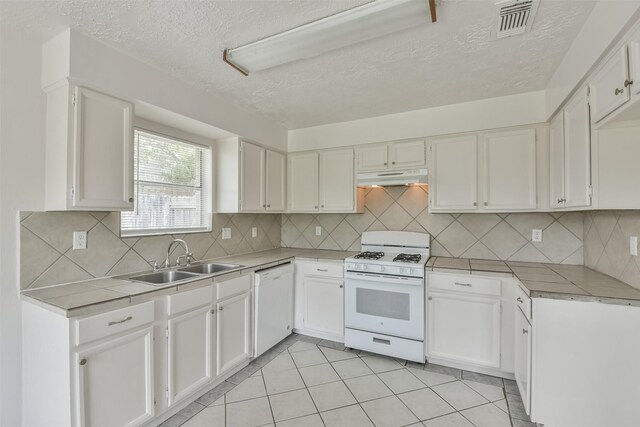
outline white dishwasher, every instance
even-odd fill
[[[292,330],[293,308],[293,264],[288,264],[256,272],[255,277],[254,320],[254,357],[257,357],[272,347],[290,334]]]

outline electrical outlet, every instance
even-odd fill
[[[222,228],[222,239],[230,239],[231,237],[231,228]]]
[[[630,254],[633,256],[638,256],[638,240],[637,236],[631,236],[630,239]]]
[[[82,249],[86,249],[87,247],[87,233],[85,232],[73,232],[73,249],[75,250]]]
[[[321,226],[316,226],[315,229],[315,235],[317,236],[321,236],[322,232],[322,230]]]
[[[542,242],[542,233],[543,233],[541,229],[532,229],[532,242]]]
[[[256,238],[257,236],[257,227],[252,227],[251,232],[251,236],[252,238]]]

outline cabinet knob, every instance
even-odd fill
[[[339,285],[340,288],[343,288],[343,285]]]
[[[384,162],[384,166],[387,166],[389,164],[386,162]]]
[[[477,202],[473,202],[473,206],[477,206]]]
[[[271,206],[272,205],[268,204],[267,207],[270,208]]]
[[[524,334],[528,334],[529,331],[525,329],[523,329],[522,332]]]
[[[488,202],[484,202],[484,206],[488,206]]]
[[[317,204],[316,206],[314,206],[315,209],[319,209],[318,208]]]
[[[134,200],[134,198],[132,197],[131,198],[130,196],[129,201],[131,204]]]
[[[428,300],[432,300],[433,298],[432,297],[428,297]]]
[[[394,161],[392,161],[392,164],[394,165],[397,163]]]
[[[324,204],[320,206],[322,207],[323,208],[324,208]]]
[[[215,309],[211,309],[210,312],[210,314],[215,314]]]
[[[265,208],[266,206],[267,205],[263,204],[262,207]]]
[[[629,79],[625,80],[624,85],[624,87],[627,87],[633,84],[633,80],[627,80]]]
[[[83,366],[87,363],[87,359],[85,358],[84,358],[80,360],[79,364],[82,366]]]
[[[615,94],[616,96],[623,93],[625,91],[622,89],[616,88],[614,92],[614,96]]]
[[[219,311],[223,311],[223,307],[219,307],[218,310]]]

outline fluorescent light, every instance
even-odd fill
[[[319,55],[323,53],[427,23],[430,18],[435,23],[435,0],[378,0],[266,38],[246,45],[224,51],[224,60],[237,69],[245,74],[274,67],[294,61]]]

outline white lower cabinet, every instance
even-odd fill
[[[495,368],[500,368],[500,335],[501,330],[500,315],[500,298],[495,298],[434,292],[430,292],[428,299],[428,318],[427,322],[428,356],[481,366]]]
[[[532,336],[531,325],[520,308],[516,308],[515,331],[515,379],[527,414],[530,414],[531,393],[531,352]]]
[[[78,418],[77,425],[90,427],[138,426],[154,417],[152,328],[148,327],[139,331],[115,338],[80,351],[75,355],[78,383],[76,406]]]
[[[217,375],[222,375],[241,363],[250,359],[251,351],[251,292],[244,293],[217,303]]]

